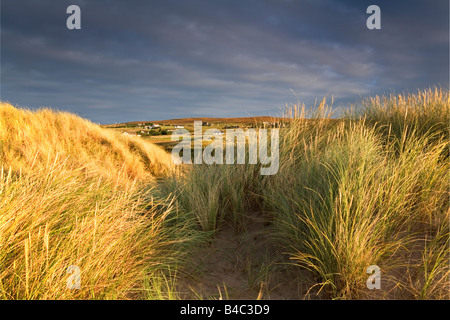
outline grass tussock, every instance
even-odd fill
[[[388,96],[377,96],[366,99],[349,114],[352,118],[364,117],[368,123],[375,124],[381,128],[385,136],[390,135],[399,138],[402,136],[405,130],[411,130],[420,135],[430,135],[432,132],[440,138],[449,139],[450,107],[450,98],[449,91],[440,87],[435,87],[413,93],[401,94],[392,94]]]
[[[132,184],[120,187],[104,181],[96,175],[66,168],[55,161],[54,165],[41,168],[33,168],[16,175],[10,170],[1,169],[0,177],[0,299],[117,299],[130,297],[141,281],[162,267],[166,258],[163,254],[169,243],[164,225],[164,221],[170,210],[158,211],[155,206],[151,209],[145,207],[141,200],[145,196]],[[71,265],[77,266],[81,272],[80,277],[80,290],[68,289],[70,275],[66,273]]]
[[[224,222],[228,222],[234,225],[238,228],[243,225],[244,217],[243,213],[253,210],[258,207],[259,187],[255,182],[260,180],[259,171],[259,166],[255,165],[222,165],[199,165],[188,168],[184,168],[182,172],[161,183],[158,188],[163,195],[174,195],[177,204],[182,212],[189,216],[194,216],[201,230],[206,231],[214,231],[222,227]]]
[[[383,265],[386,272],[389,266],[383,264],[403,246],[407,245],[413,232],[425,225],[431,230],[435,230],[443,223],[448,205],[448,163],[441,160],[441,153],[448,145],[442,140],[426,148],[427,139],[412,136],[405,142],[398,156],[391,144],[386,146],[375,130],[364,123],[343,123],[323,136],[322,148],[307,152],[306,156],[299,159],[286,159],[283,169],[266,190],[266,197],[271,201],[280,236],[296,262],[316,272],[319,277],[319,285],[328,289],[327,294],[333,297],[355,298],[363,290],[367,276],[363,271],[370,265]]]
[[[365,287],[366,269],[369,265],[380,265],[387,279],[390,269],[406,262],[398,260],[398,252],[404,250],[410,252],[415,250],[423,253],[415,271],[423,287],[412,296],[425,299],[437,293],[448,298],[448,263],[448,252],[444,249],[448,233],[447,223],[449,206],[449,164],[446,155],[449,146],[448,127],[441,119],[447,117],[449,108],[448,93],[438,89],[425,91],[415,95],[376,98],[363,102],[365,112],[354,118],[343,120],[333,126],[324,125],[329,114],[323,112],[315,115],[315,127],[306,127],[304,117],[295,117],[281,147],[283,154],[280,172],[266,184],[265,197],[271,203],[279,237],[295,263],[314,272],[317,276],[317,290],[332,298],[360,298],[368,295]],[[413,243],[425,234],[427,239],[421,249],[413,248]],[[403,286],[403,279],[392,279],[394,286]],[[318,110],[327,110],[324,101]],[[404,285],[405,291],[412,286]]]

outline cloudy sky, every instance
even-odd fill
[[[34,108],[45,106],[73,112],[99,123],[110,123],[139,120],[158,120],[196,116],[227,117],[267,115],[277,116],[285,105],[299,101],[310,104],[317,98],[335,96],[335,107],[345,106],[368,95],[418,89],[436,85],[449,87],[449,2],[445,0],[389,0],[383,1],[347,0],[128,0],[1,0],[1,99],[23,107]],[[367,7],[376,3],[381,9],[381,30],[370,30],[366,27]],[[72,4],[80,5],[81,13],[81,30],[68,30],[66,8]]]

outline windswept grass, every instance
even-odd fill
[[[187,168],[177,176],[175,175],[171,178],[161,183],[158,188],[163,195],[173,194],[181,211],[187,215],[191,215],[195,217],[201,229],[205,231],[214,231],[220,228],[224,221],[230,222],[238,228],[242,223],[244,218],[244,214],[250,210],[255,210],[258,202],[259,186],[256,182],[260,180],[259,171],[259,166],[255,165],[207,165],[203,164]]]
[[[1,104],[0,112],[0,299],[122,299],[160,295],[164,288],[145,288],[146,281],[163,284],[164,273],[171,268],[175,268],[181,255],[173,245],[184,240],[183,227],[176,230],[169,223],[175,212],[170,199],[157,199],[152,196],[154,181],[170,172],[173,167],[168,154],[157,146],[112,133],[74,115],[44,110],[34,112],[17,109],[7,104]],[[80,289],[68,289],[68,282],[74,284],[68,272],[70,266],[76,266],[80,271]]]
[[[169,185],[160,186],[166,193],[178,190],[176,200],[182,211],[194,214],[203,230],[216,230],[227,217],[236,224],[250,211],[265,209],[277,231],[273,236],[294,265],[310,270],[316,278],[316,285],[309,289],[323,298],[345,299],[379,297],[412,297],[417,298],[448,297],[448,222],[449,204],[448,119],[449,109],[448,92],[440,89],[432,89],[413,94],[374,98],[363,101],[359,111],[342,119],[332,119],[332,109],[325,99],[313,107],[310,114],[304,105],[295,105],[287,109],[283,119],[288,119],[288,127],[281,130],[280,169],[276,175],[263,177],[252,166],[194,166],[181,178],[174,178]],[[384,292],[374,296],[366,287],[367,269],[371,265],[377,265],[382,269]],[[404,256],[421,255],[420,261],[413,263]],[[394,272],[403,267],[401,277]]]
[[[270,203],[279,230],[278,234],[295,263],[313,271],[318,277],[317,285],[328,298],[359,298],[365,290],[366,268],[370,265],[379,265],[385,275],[401,261],[393,260],[398,251],[411,247],[417,232],[426,233],[429,239],[441,238],[440,243],[448,236],[445,225],[449,208],[449,163],[445,155],[449,145],[447,128],[437,115],[445,113],[448,117],[448,93],[438,90],[422,92],[417,95],[398,96],[390,100],[384,97],[371,100],[371,104],[361,118],[344,120],[332,127],[324,126],[327,115],[323,113],[316,115],[316,127],[305,127],[304,117],[295,117],[281,147],[283,155],[279,173],[266,183],[265,198]],[[441,263],[448,260],[448,252],[444,253],[443,246],[436,248],[433,239],[425,247],[420,265],[426,269],[419,297],[424,298],[424,293],[430,285],[443,296],[448,296],[448,264]],[[430,113],[422,112],[423,102]]]
[[[97,125],[70,113],[53,111],[49,109],[43,109],[33,112],[28,110],[15,108],[9,104],[0,103],[0,160],[3,166],[9,166],[16,170],[27,170],[30,166],[48,165],[57,156],[61,159],[65,159],[67,165],[76,168],[81,167],[90,169],[107,179],[114,180],[119,176],[130,180],[155,178],[169,174],[173,169],[170,155],[161,148],[155,145],[133,137],[121,135],[111,130],[103,129]]]
[[[415,132],[419,135],[437,135],[437,138],[442,138],[448,141],[449,137],[450,109],[450,98],[449,91],[445,89],[435,87],[413,93],[401,94],[392,94],[388,96],[377,96],[365,99],[362,103],[354,108],[349,114],[351,118],[355,119],[364,117],[368,124],[375,124],[382,129],[385,136],[389,135],[399,138],[404,134],[405,130],[411,130]]]
[[[162,254],[169,246],[167,231],[163,228],[164,220],[171,211],[158,212],[155,208],[143,211],[142,195],[134,184],[118,187],[99,178],[94,175],[76,170],[70,170],[56,163],[44,168],[32,168],[26,172],[16,174],[9,170],[1,169],[0,177],[0,299],[68,299],[79,298],[108,299],[129,297],[139,282],[151,273],[163,267],[167,258]],[[66,272],[71,264],[81,269],[81,290],[70,290],[66,287],[69,276]]]
[[[358,293],[364,288],[367,276],[363,271],[370,265],[378,265],[388,268],[384,262],[409,241],[410,233],[402,236],[402,231],[409,230],[425,222],[440,224],[448,206],[448,165],[439,158],[447,143],[440,142],[425,149],[421,138],[412,138],[404,145],[400,155],[382,145],[382,141],[372,128],[367,128],[364,123],[342,123],[337,129],[329,132],[328,143],[315,154],[309,154],[302,163],[295,166],[286,165],[267,190],[267,197],[272,202],[281,238],[292,253],[292,258],[303,266],[315,271],[319,276],[320,285],[329,288],[328,294],[333,297],[358,297]]]
[[[342,119],[332,119],[332,109],[324,99],[309,112],[300,104],[289,107],[283,117],[288,126],[280,128],[280,160],[278,173],[271,176],[260,176],[260,165],[202,165],[184,166],[175,170],[169,155],[161,149],[140,139],[115,134],[73,115],[45,110],[30,112],[3,103],[0,108],[0,162],[3,167],[0,173],[0,299],[136,298],[167,299],[178,298],[176,276],[184,271],[178,266],[190,263],[185,258],[227,222],[237,229],[244,228],[249,212],[264,211],[265,223],[271,223],[269,239],[287,258],[292,268],[307,269],[316,283],[309,288],[309,297],[338,299],[383,298],[449,299],[449,267],[449,119],[450,103],[448,90],[435,88],[415,93],[368,98]],[[366,289],[367,267],[377,265],[381,268],[382,290]],[[67,290],[67,267],[77,265],[81,270],[82,290]],[[270,277],[267,266],[260,265],[261,273]]]

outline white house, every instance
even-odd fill
[[[155,129],[160,127],[160,125],[159,124],[155,124],[153,125],[144,127],[147,129]]]
[[[142,135],[131,134],[127,132],[124,131],[122,134],[128,136],[136,136],[140,137]]]

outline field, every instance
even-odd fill
[[[47,109],[28,111],[2,102],[0,109],[0,299],[450,299],[449,245],[450,193],[449,133],[450,97],[448,89],[433,88],[417,92],[368,98],[349,108],[347,114],[338,119],[332,118],[332,106],[325,100],[309,109],[300,104],[289,106],[281,117],[227,118],[195,118],[138,122],[99,126],[71,114]],[[208,124],[204,128],[280,128],[279,169],[275,175],[259,175],[261,164],[207,165],[174,165],[169,152],[173,146],[169,130],[180,124],[191,132],[194,119]],[[379,269],[379,277],[372,282],[371,271]],[[379,279],[381,288],[370,289]],[[156,124],[161,125],[154,129],[145,128]]]

